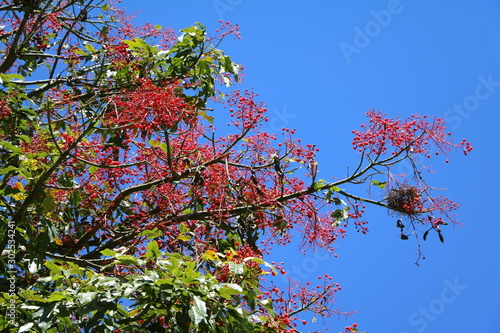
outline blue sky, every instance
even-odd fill
[[[214,32],[220,19],[240,24],[242,40],[228,40],[221,46],[234,60],[244,65],[246,74],[242,88],[253,87],[268,106],[273,124],[297,129],[297,136],[321,149],[318,159],[321,178],[344,177],[348,166],[355,167],[357,156],[351,147],[352,131],[365,121],[364,113],[371,107],[392,115],[405,117],[414,113],[442,116],[447,115],[451,130],[458,141],[466,137],[476,149],[468,156],[453,154],[448,165],[438,159],[431,162],[436,171],[429,179],[435,187],[448,188],[446,195],[463,204],[457,212],[464,227],[446,227],[444,245],[432,233],[422,247],[427,259],[416,266],[415,241],[400,241],[394,219],[383,209],[371,208],[368,214],[370,233],[361,236],[352,229],[337,247],[339,258],[332,258],[320,253],[299,254],[295,247],[277,249],[270,260],[287,262],[287,268],[295,278],[305,281],[327,273],[343,286],[336,303],[344,309],[358,311],[351,319],[327,319],[332,332],[337,332],[350,323],[357,322],[361,329],[371,333],[458,332],[497,332],[500,325],[500,260],[498,198],[500,183],[498,179],[500,106],[500,4],[497,0],[455,1],[404,0],[378,1],[261,1],[237,0],[147,1],[125,0],[122,4],[132,12],[140,10],[137,22],[150,22],[179,30],[200,21]],[[323,321],[301,328],[305,331],[325,328]]]

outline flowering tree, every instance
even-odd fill
[[[334,240],[343,236],[349,220],[364,234],[368,231],[362,216],[367,205],[383,206],[397,216],[402,240],[436,231],[442,241],[441,226],[455,221],[450,213],[458,204],[433,193],[433,188],[424,181],[425,166],[419,158],[458,149],[466,153],[472,149],[466,141],[453,144],[442,119],[415,115],[406,120],[392,119],[374,110],[367,112],[368,123],[354,133],[353,146],[360,155],[360,163],[348,177],[331,181],[317,179],[316,146],[302,144],[292,129],[284,129],[279,137],[259,130],[262,123],[267,121],[266,108],[252,91],[229,90],[239,82],[242,68],[217,47],[228,34],[239,38],[237,26],[221,22],[221,28],[211,36],[200,23],[181,31],[179,36],[159,26],[137,26],[109,0],[2,0],[0,6],[3,24],[0,28],[0,129],[1,135],[0,202],[2,269],[1,301],[8,311],[0,313],[1,330],[56,332],[90,331],[173,332],[218,332],[261,331],[294,332],[302,312],[309,311],[321,316],[342,314],[333,299],[339,287],[328,275],[322,279],[322,285],[314,288],[291,281],[289,290],[282,291],[264,278],[285,273],[283,268],[263,260],[274,244],[287,244],[294,230],[301,236],[303,248],[323,248],[333,252]],[[231,135],[218,136],[213,117],[226,109]],[[413,175],[393,175],[394,166],[405,161],[413,166]],[[345,190],[349,184],[367,185],[357,193]],[[373,185],[383,189],[382,194],[366,194]],[[358,331],[355,325],[346,330]]]

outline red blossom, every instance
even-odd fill
[[[454,143],[448,138],[451,133],[447,132],[444,120],[436,117],[429,121],[426,116],[413,115],[404,120],[397,118],[388,118],[379,111],[371,110],[367,114],[370,122],[366,125],[360,125],[364,129],[354,131],[353,147],[360,152],[364,152],[371,155],[390,155],[401,154],[403,151],[413,155],[422,155],[430,158],[431,151],[435,148],[437,155],[442,154],[446,156],[451,149],[460,149],[466,154],[472,150],[471,145],[464,140],[457,144]]]

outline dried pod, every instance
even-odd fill
[[[440,231],[438,231],[439,238],[442,243],[444,243],[444,238]]]

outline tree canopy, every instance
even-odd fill
[[[454,144],[441,118],[413,115],[407,119],[391,118],[378,111],[369,109],[367,123],[354,132],[353,147],[361,159],[348,176],[330,181],[317,178],[319,145],[303,144],[292,129],[284,128],[279,135],[266,133],[260,126],[267,121],[266,108],[255,92],[237,89],[243,68],[219,48],[224,38],[239,38],[238,26],[222,21],[218,30],[210,34],[199,22],[176,33],[160,26],[136,24],[110,0],[4,0],[0,2],[0,34],[0,220],[2,269],[0,329],[18,332],[268,332],[295,332],[305,311],[321,316],[343,315],[333,299],[340,286],[327,275],[318,287],[291,281],[288,291],[273,285],[271,277],[286,273],[281,266],[264,261],[275,244],[289,244],[293,233],[301,237],[303,249],[322,248],[332,252],[336,239],[343,236],[349,222],[365,234],[368,229],[362,215],[369,205],[383,206],[396,216],[402,239],[425,237],[435,231],[443,242],[442,227],[455,222],[452,212],[459,204],[436,194],[425,180],[425,159],[459,149],[466,154],[473,148],[464,140]],[[413,174],[401,175],[391,172],[398,163],[410,163]],[[215,125],[215,118],[229,119],[223,136]],[[355,325],[345,330],[358,331]]]

